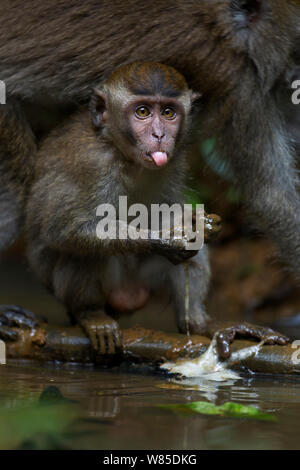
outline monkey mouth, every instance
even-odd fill
[[[166,165],[168,161],[168,156],[166,152],[162,151],[156,151],[154,152],[147,152],[146,155],[148,161],[150,161],[154,162],[157,167],[162,167]]]

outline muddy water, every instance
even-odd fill
[[[130,373],[118,370],[98,370],[88,367],[41,365],[25,362],[21,363],[11,362],[5,366],[0,366],[0,414],[3,409],[16,409],[20,403],[36,403],[43,389],[50,385],[56,385],[65,397],[79,401],[81,418],[64,439],[64,447],[77,449],[300,449],[300,381],[264,377],[246,378],[229,386],[215,383],[201,383],[198,391],[160,388],[170,383],[165,377],[154,375],[141,375],[135,371]],[[264,411],[274,413],[278,418],[278,423],[198,415],[184,415],[157,408],[157,404],[183,403],[204,400],[219,404],[229,401],[260,407]]]

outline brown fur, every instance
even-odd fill
[[[241,191],[246,205],[257,221],[257,225],[276,241],[287,263],[300,277],[300,223],[298,185],[298,176],[294,167],[294,156],[285,127],[282,113],[278,105],[277,85],[290,67],[294,43],[299,31],[300,4],[298,0],[175,0],[143,2],[136,0],[88,0],[84,2],[77,0],[4,0],[1,5],[0,28],[0,79],[5,80],[8,93],[6,109],[0,106],[0,169],[2,185],[0,195],[0,249],[5,248],[20,232],[29,183],[32,175],[35,141],[29,125],[37,126],[40,132],[48,133],[49,122],[40,115],[38,125],[34,110],[37,105],[52,115],[54,110],[87,103],[91,88],[104,81],[117,66],[136,61],[158,61],[174,67],[183,73],[192,89],[203,93],[200,121],[202,134],[216,136],[219,154],[227,161]],[[65,178],[53,170],[49,151],[49,163],[44,164],[49,172],[48,187],[40,188],[40,201],[36,201],[33,223],[33,236],[39,232],[38,225],[54,239],[59,236],[63,251],[74,242],[84,250],[87,244],[78,241],[78,226],[73,227],[71,233],[64,231],[64,225],[57,226],[51,219],[62,214],[64,203],[70,203],[68,189],[80,188],[77,202],[85,208],[86,201],[92,204],[89,181],[74,167]],[[64,264],[57,277],[57,289],[73,282],[67,282],[75,275],[74,286],[80,288],[82,279],[89,280],[88,259],[82,271],[73,269],[71,257],[69,271]],[[78,157],[74,161],[92,178],[96,163],[94,143],[85,127],[78,123],[71,124],[80,132],[87,132],[86,140],[78,143],[83,155],[88,145],[91,157],[90,166]],[[47,141],[51,151],[56,152],[56,146],[74,149],[66,136],[67,126],[60,129],[58,124],[56,145]],[[147,194],[153,196],[156,180],[150,178],[138,189],[134,197]],[[118,172],[118,166],[110,162],[103,170],[103,184]],[[51,249],[45,251],[37,244],[35,248],[41,251],[40,267],[53,261]],[[56,161],[57,169],[64,173],[66,161]],[[80,223],[76,209],[71,208],[70,215]],[[48,195],[55,189],[59,205]],[[40,211],[40,205],[48,207],[49,215]],[[26,121],[22,109],[31,110]],[[47,281],[48,268],[40,275]],[[74,299],[74,288],[66,296]],[[16,111],[15,100],[19,102],[20,112]],[[205,284],[200,299],[206,291]]]
[[[9,107],[13,97],[22,99],[33,108],[38,102],[50,110],[63,104],[87,102],[91,88],[107,77],[117,66],[138,60],[163,62],[183,72],[193,90],[204,92],[201,129],[218,137],[219,150],[228,161],[246,202],[261,229],[268,231],[277,242],[285,258],[299,275],[300,269],[299,199],[296,190],[297,177],[293,167],[293,157],[275,95],[275,85],[289,66],[291,54],[299,23],[299,2],[291,0],[174,0],[143,2],[132,0],[101,1],[57,0],[41,2],[37,0],[5,0],[1,6],[0,29],[0,78],[6,81]],[[0,140],[3,158],[12,163],[3,164],[3,181],[11,180],[9,167],[15,160],[19,168],[27,166],[28,152],[34,145],[34,140],[27,145],[29,131],[23,145],[11,153],[6,150],[6,141]],[[23,211],[18,201],[23,192],[17,177],[14,189],[17,199],[4,186],[5,197],[16,214]],[[10,126],[8,120],[5,125],[10,131],[12,141],[18,141],[22,134],[19,130],[21,124]],[[6,231],[5,240],[11,235]]]
[[[118,327],[115,321],[108,318],[104,308],[108,305],[120,313],[141,308],[147,301],[152,290],[163,287],[172,290],[178,327],[182,332],[189,326],[192,331],[197,331],[204,326],[206,316],[203,304],[203,298],[207,290],[209,275],[206,249],[197,254],[187,251],[181,241],[149,240],[105,240],[97,238],[96,227],[99,220],[96,216],[98,204],[109,203],[118,208],[119,196],[127,195],[129,205],[142,202],[151,211],[151,204],[184,204],[183,194],[185,171],[184,139],[188,125],[188,115],[183,116],[186,128],[178,134],[174,147],[168,156],[168,164],[161,168],[145,167],[140,158],[128,158],[128,147],[135,151],[121,125],[130,115],[123,101],[137,99],[129,89],[133,75],[145,90],[146,98],[160,103],[165,97],[160,94],[151,96],[152,86],[163,91],[159,85],[167,83],[170,94],[179,93],[178,97],[172,99],[178,106],[184,104],[186,115],[191,110],[192,96],[182,76],[168,67],[152,63],[143,65],[143,76],[135,73],[140,63],[121,68],[102,86],[103,107],[98,113],[107,113],[106,120],[99,118],[100,126],[95,127],[87,110],[79,113],[63,126],[50,134],[42,144],[37,156],[34,179],[26,209],[26,228],[29,262],[40,279],[65,305],[70,314],[77,319],[91,337],[95,349],[104,348],[105,339],[118,343]],[[194,256],[191,262],[191,312],[189,321],[185,320],[183,266],[173,266],[172,262],[184,261]],[[103,324],[107,332],[102,336]],[[96,105],[93,97],[91,108]],[[141,141],[147,137],[141,133]],[[174,72],[174,87],[171,81]]]

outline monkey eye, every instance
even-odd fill
[[[151,114],[149,108],[145,106],[140,106],[136,109],[135,114],[138,118],[143,119],[147,117]]]
[[[162,111],[162,115],[167,119],[174,119],[176,116],[176,112],[173,108],[169,107],[167,107]]]

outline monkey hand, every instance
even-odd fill
[[[218,215],[214,214],[206,214],[205,212],[204,217],[204,239],[206,243],[214,239],[220,232],[222,228],[221,224],[222,220]],[[193,221],[195,224],[195,217],[193,217]]]
[[[13,327],[33,329],[37,328],[40,322],[45,322],[45,319],[37,316],[33,313],[29,311],[18,306],[12,305],[0,305],[0,339],[7,341],[7,340],[14,341],[18,339],[18,333]]]
[[[152,240],[152,244],[153,252],[157,254],[161,255],[167,258],[172,264],[177,265],[182,263],[186,261],[197,254],[199,250],[188,250],[186,246],[188,241],[183,238],[181,239],[174,239],[166,240],[162,239],[158,240]]]
[[[174,238],[169,240],[160,239],[156,244],[155,251],[165,256],[171,262],[176,265],[182,263],[186,261],[197,254],[198,250],[188,250],[186,244],[195,240],[189,240],[186,238],[182,238],[176,239]],[[204,239],[206,243],[215,238],[221,229],[221,219],[218,215],[205,213],[204,220]],[[193,230],[196,231],[196,213],[193,216]]]
[[[215,214],[208,214],[204,212],[204,220],[203,218],[204,226],[204,241],[207,243],[215,239],[220,232],[222,228],[222,221],[221,217]],[[195,210],[194,209],[193,214],[192,221],[193,231],[196,232],[197,230],[197,214]]]
[[[164,256],[175,265],[181,264],[182,263],[190,259],[190,258],[195,256],[198,252],[198,250],[188,250],[186,247],[185,243],[181,240],[174,240],[173,242],[169,244],[168,248],[164,251]]]
[[[77,317],[80,325],[90,340],[93,349],[96,353],[102,355],[113,356],[121,352],[122,347],[121,332],[118,323],[108,315],[102,311],[97,311],[95,312],[83,312]]]
[[[289,342],[289,338],[269,328],[251,324],[246,322],[243,322],[233,325],[228,322],[212,322],[208,327],[208,332],[211,337],[217,332],[217,347],[219,355],[222,359],[227,359],[231,354],[231,348],[230,346],[236,337],[244,337],[254,338],[261,341],[265,339],[265,344],[272,344],[284,345]]]

